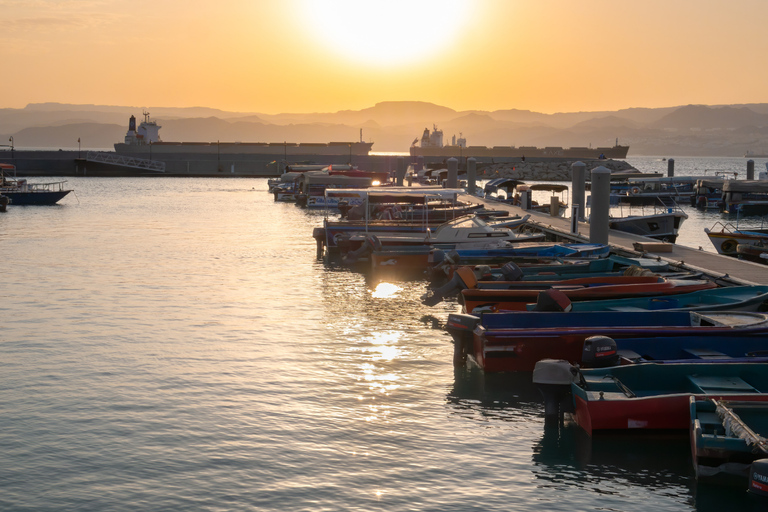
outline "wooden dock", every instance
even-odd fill
[[[664,248],[672,250],[668,252],[641,252],[635,249],[635,244],[649,244],[657,241],[650,238],[609,229],[609,245],[618,251],[660,259],[682,268],[697,272],[701,272],[709,276],[742,285],[758,284],[768,286],[768,266],[706,251],[673,244]],[[552,234],[572,239],[577,242],[589,242],[590,228],[588,223],[578,222],[578,234],[571,233],[571,219],[556,217],[537,212],[524,210],[518,207],[469,195],[462,195],[462,200],[482,204],[489,209],[509,211],[510,215],[523,216],[530,213],[529,222]]]

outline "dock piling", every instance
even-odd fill
[[[458,188],[458,160],[452,157],[447,160],[448,173],[447,178],[446,188]]]
[[[590,218],[589,222],[590,226],[590,243],[605,244],[609,243],[609,233],[610,183],[611,171],[605,167],[600,166],[591,170],[591,189],[592,205]]]
[[[754,180],[754,164],[755,164],[754,160],[751,159],[747,161],[747,165],[746,178],[748,180]]]
[[[476,159],[472,157],[467,159],[467,193],[474,196],[476,192],[476,184],[477,172]]]
[[[396,186],[403,186],[403,182],[406,174],[406,169],[405,160],[403,156],[397,156],[396,173]]]
[[[571,165],[572,173],[572,204],[579,205],[585,204],[584,200],[585,196],[586,164],[578,160]],[[578,220],[583,221],[585,220],[583,209],[579,209],[579,215]]]

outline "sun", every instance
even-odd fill
[[[342,57],[375,66],[405,64],[429,58],[443,52],[449,51],[470,15],[471,0],[295,0],[316,41]]]

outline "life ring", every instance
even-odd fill
[[[634,187],[631,189],[631,193],[633,194],[637,194],[640,193],[640,189],[638,187]]]
[[[735,253],[738,245],[737,241],[733,239],[729,239],[724,241],[721,245],[721,249],[722,253],[729,254]]]

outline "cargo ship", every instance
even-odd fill
[[[500,161],[507,159],[538,158],[597,159],[601,158],[614,159],[626,159],[628,152],[629,146],[618,145],[618,138],[614,147],[572,147],[568,148],[558,147],[547,147],[541,148],[530,146],[495,146],[491,147],[481,146],[466,146],[466,139],[460,135],[458,139],[454,136],[450,145],[443,145],[443,132],[433,125],[432,132],[426,127],[421,138],[415,139],[410,148],[411,157],[440,158],[465,158],[472,157],[484,160],[493,159]]]
[[[367,156],[374,143],[362,141],[362,130],[360,130],[360,140],[355,142],[304,143],[280,142],[165,142],[160,139],[159,133],[160,127],[156,121],[150,119],[148,112],[144,112],[144,120],[137,128],[135,115],[130,117],[128,130],[123,143],[114,144],[116,153],[130,156],[149,155],[153,158],[162,159],[163,155],[184,154],[235,155],[263,155],[277,158],[339,156],[345,157],[358,156]]]

